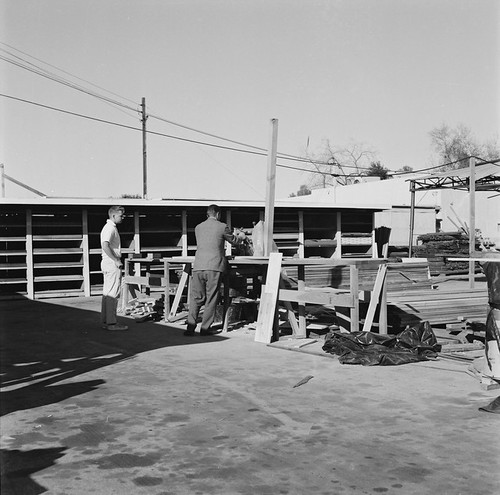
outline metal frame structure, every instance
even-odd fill
[[[500,166],[499,161],[476,164],[476,157],[469,157],[469,167],[460,169],[437,173],[421,177],[409,179],[410,184],[411,202],[410,221],[409,244],[409,257],[412,257],[415,205],[415,192],[419,191],[437,189],[452,189],[469,191],[469,253],[471,258],[474,251],[475,245],[475,195],[476,191],[483,192],[490,192],[495,191],[500,192]],[[474,261],[469,261],[469,286],[474,288]]]

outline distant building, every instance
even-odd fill
[[[312,190],[311,195],[301,197],[291,198],[295,201],[309,202],[320,202],[349,205],[376,204],[393,206],[390,210],[380,211],[375,214],[375,227],[386,226],[392,229],[390,242],[391,246],[408,245],[411,195],[409,189],[409,183],[406,176],[405,179],[397,179],[366,181],[350,185],[325,188]],[[459,231],[463,223],[467,228],[467,220],[469,216],[469,197],[466,191],[446,189],[422,191],[416,193],[414,243],[418,235],[438,231]],[[494,242],[500,241],[500,195],[490,192],[476,192],[476,229],[479,229],[484,237]]]

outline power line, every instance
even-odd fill
[[[42,68],[38,67],[31,63],[23,60],[24,64],[16,60],[13,60],[0,54],[0,59],[1,59],[18,67],[38,75],[86,94],[120,107],[137,112],[137,109],[129,106],[118,101],[102,95],[66,80],[56,75],[49,72]],[[0,48],[0,50],[6,51],[4,50]],[[33,67],[29,66],[33,65]]]
[[[0,47],[0,50],[17,59],[21,60],[23,64],[16,60],[12,60],[4,56],[0,55],[0,59],[31,72],[92,96],[102,100],[134,111],[139,111],[135,108],[132,108],[117,101],[96,93],[81,86],[77,85],[30,62]],[[267,152],[267,149],[230,139],[178,123],[156,115],[148,114],[149,117],[195,132],[211,137],[254,149],[260,151]],[[38,61],[70,76],[85,82],[116,96],[134,103],[130,100],[74,75],[55,66],[30,55],[5,43],[0,42],[1,44]],[[301,160],[301,157],[281,153],[281,156]],[[29,66],[23,65],[28,64]]]
[[[136,127],[82,114],[31,101],[29,100],[0,93],[0,96],[25,103],[78,117],[127,129],[142,132],[141,128]],[[262,156],[267,156],[267,153],[240,149],[218,145],[167,134],[148,130],[146,132],[149,134],[165,137],[195,144],[217,148],[226,150]],[[296,168],[278,164],[279,167],[293,169],[299,171],[313,173],[318,173],[327,175],[331,175],[333,174],[318,171]]]
[[[128,101],[133,104],[135,104],[134,101],[122,96],[112,92],[102,87],[68,72],[56,66],[35,57],[12,46],[6,43],[0,41],[0,44],[8,47],[13,50],[33,59],[43,64],[53,68],[61,72],[74,78],[84,82],[113,95]],[[19,57],[5,50],[0,48],[0,50],[4,51],[10,55],[23,60]],[[29,62],[25,62],[34,65]]]

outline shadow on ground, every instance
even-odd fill
[[[2,494],[6,495],[11,494],[37,495],[48,491],[29,476],[55,464],[56,460],[62,457],[66,448],[49,448],[47,449],[35,449],[25,452],[17,450],[6,451],[2,449],[0,453],[1,479],[0,489]]]
[[[1,415],[54,403],[95,389],[105,383],[104,379],[57,384],[62,381],[130,358],[139,353],[165,347],[199,343],[206,339],[184,337],[181,329],[154,322],[137,323],[128,320],[129,332],[108,332],[102,329],[99,322],[99,313],[91,309],[97,302],[78,305],[90,308],[84,310],[75,303],[63,305],[51,302],[25,300],[0,302],[0,322],[1,398],[0,407]]]

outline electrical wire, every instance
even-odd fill
[[[0,54],[0,59],[33,73],[49,79],[53,81],[84,93],[99,99],[107,103],[131,110],[138,113],[139,110],[85,88],[75,84],[28,61],[0,47],[0,50],[19,60],[12,60]],[[267,150],[263,148],[227,138],[178,123],[153,114],[148,114],[148,117],[159,120],[184,129],[235,144],[253,149],[267,154]],[[53,65],[43,61],[11,46],[5,43],[1,42],[0,43],[37,61],[54,68],[77,79],[84,81],[109,93],[129,101],[132,101],[76,76]],[[332,165],[331,163],[318,161],[289,154],[278,152],[277,156],[283,159],[312,164],[316,166],[323,165]],[[370,170],[367,168],[347,165],[343,165],[344,168],[352,168],[358,170]],[[228,147],[224,149],[235,150]]]
[[[23,58],[0,47],[0,50],[17,59],[24,63],[6,58],[8,57],[0,55],[0,59],[36,74],[90,95],[112,104],[124,107],[130,110],[139,111],[135,108],[132,108],[109,98],[72,83]],[[260,151],[267,152],[267,149],[230,139],[181,124],[153,114],[148,114],[148,118],[156,119],[184,129],[228,142]],[[123,97],[81,78],[19,50],[5,43],[0,42],[1,44],[10,48],[68,75],[72,77],[80,80],[109,93],[131,102],[134,103],[133,101]],[[280,156],[301,160],[303,158],[293,155],[279,153]],[[27,64],[33,67],[29,67],[23,64]]]
[[[130,103],[135,104],[134,101],[110,91],[89,81],[88,81],[66,71],[56,66],[35,57],[12,46],[6,43],[0,41],[0,44],[5,46],[37,61],[43,64],[53,68],[63,73],[97,88],[118,97],[130,102]],[[17,58],[22,59],[16,55],[8,52],[0,47],[0,50],[4,51]],[[29,61],[25,63],[30,63]]]
[[[89,90],[83,87],[68,81],[39,67],[34,66],[30,68],[31,63],[23,60],[24,64],[16,60],[13,60],[0,54],[0,59],[33,73],[81,92],[117,106],[137,112],[137,108],[135,108]]]

